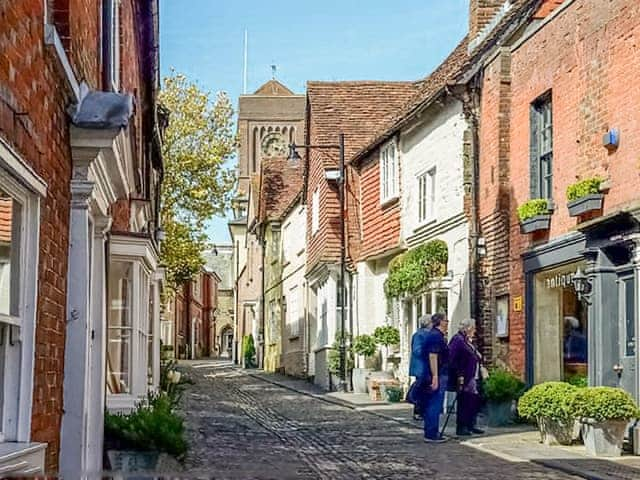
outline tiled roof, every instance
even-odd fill
[[[466,36],[452,52],[429,76],[422,80],[414,83],[414,94],[390,115],[385,119],[387,120],[376,129],[370,130],[368,140],[353,157],[354,162],[361,160],[365,155],[396,132],[406,118],[410,118],[413,113],[424,104],[434,99],[438,94],[459,71],[468,59],[468,40]]]
[[[11,237],[12,209],[12,199],[0,198],[0,243],[11,243]]]
[[[345,133],[345,158],[348,159],[367,144],[372,132],[378,131],[390,115],[394,114],[403,105],[416,93],[418,86],[413,82],[388,82],[366,81],[326,82],[312,81],[307,83],[307,88],[314,143],[325,144],[337,144],[339,132]],[[337,160],[337,155],[324,155],[326,163],[327,157]]]
[[[271,79],[260,87],[254,92],[254,95],[275,96],[290,96],[295,95],[292,91],[280,82],[274,79]]]
[[[276,158],[264,159],[262,163],[262,180],[260,192],[260,221],[279,220],[287,211],[292,202],[297,198],[302,189],[303,184],[302,171],[302,162],[298,162],[292,165],[286,157],[278,157]]]

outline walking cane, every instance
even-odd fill
[[[456,390],[456,395],[452,403],[449,408],[442,428],[439,436],[442,437],[447,425],[452,412],[456,405],[460,393],[464,384],[464,377],[460,376],[458,379],[458,387]]]

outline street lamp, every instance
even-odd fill
[[[579,266],[572,279],[572,283],[575,291],[579,300],[584,301],[587,305],[591,305],[590,298],[592,289],[592,285],[590,280],[586,274],[582,272],[581,268]]]
[[[340,384],[340,389],[347,392],[346,371],[346,343],[345,320],[345,300],[346,296],[345,287],[346,243],[344,210],[345,212],[345,185],[346,181],[345,168],[345,157],[344,134],[340,132],[337,144],[311,145],[297,145],[294,143],[289,145],[289,162],[294,163],[300,161],[301,157],[297,151],[298,148],[303,148],[307,150],[314,149],[333,149],[339,151],[339,164],[338,169],[325,169],[325,179],[329,181],[335,181],[338,186],[340,217],[340,237],[341,242],[340,253],[340,269],[338,291],[338,303],[341,311],[340,320],[339,354]]]

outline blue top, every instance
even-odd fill
[[[410,360],[409,375],[414,376],[419,378],[424,377],[430,381],[432,375],[429,360],[429,354],[433,353],[438,355],[438,373],[439,377],[443,377],[447,375],[448,363],[448,347],[446,339],[443,333],[437,328],[433,328],[429,329],[421,328],[412,336],[412,348]]]
[[[412,337],[411,344],[411,351],[409,371],[409,376],[424,377],[428,372],[428,356],[424,348],[427,336],[429,331],[425,328],[421,328],[416,331]]]

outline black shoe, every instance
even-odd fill
[[[471,433],[468,429],[464,428],[465,429],[460,428],[458,429],[456,429],[456,436],[470,436],[471,434]]]
[[[480,435],[485,433],[485,431],[481,429],[479,429],[475,427],[474,427],[470,429],[470,431],[471,433]]]

